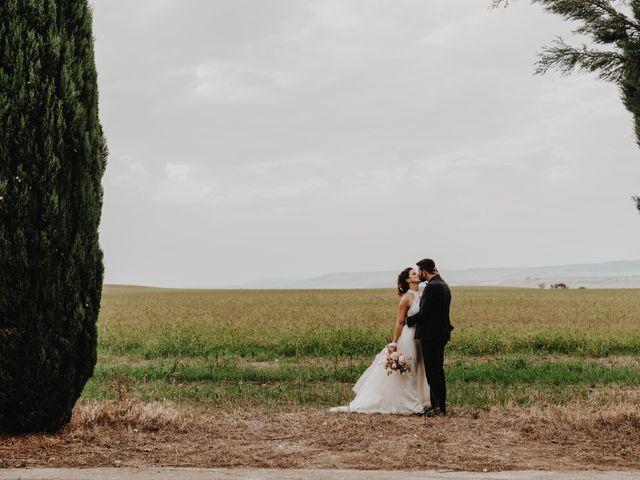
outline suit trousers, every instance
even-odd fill
[[[439,408],[441,412],[446,413],[446,387],[444,367],[444,354],[445,344],[422,341],[421,345],[425,366],[425,371],[430,390],[431,406],[435,408]]]

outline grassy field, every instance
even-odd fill
[[[148,401],[165,399],[224,410],[242,409],[277,410],[345,404],[351,399],[351,387],[376,352],[390,339],[398,299],[392,290],[243,291],[175,290],[106,286],[104,292],[99,327],[99,360],[95,375],[84,390],[84,401],[133,397]],[[453,337],[447,351],[447,377],[450,403],[455,407],[484,409],[501,405],[563,405],[575,402],[640,404],[640,290],[542,290],[486,288],[455,288],[452,310]]]

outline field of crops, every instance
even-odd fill
[[[166,399],[220,410],[251,409],[266,411],[347,404],[351,397],[351,387],[376,352],[389,340],[393,327],[397,298],[392,290],[241,291],[208,290],[169,290],[107,285],[104,291],[99,327],[99,360],[96,373],[84,391],[83,401],[131,397],[145,401]],[[640,403],[640,290],[543,290],[487,288],[454,288],[452,309],[453,337],[447,351],[446,369],[450,401],[453,408],[484,409],[501,405],[562,405],[584,401],[600,403]]]

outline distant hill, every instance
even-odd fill
[[[580,264],[523,268],[496,268],[453,270],[443,270],[442,275],[451,285],[484,286],[502,286],[538,288],[539,284],[565,283],[571,288],[585,287],[590,288],[640,288],[640,261],[618,261],[593,264]],[[235,287],[249,289],[333,289],[356,288],[394,288],[398,271],[379,271],[377,272],[359,272],[327,274],[306,279],[263,279],[242,284]]]

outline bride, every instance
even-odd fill
[[[415,327],[408,327],[405,323],[406,317],[418,312],[420,307],[420,294],[418,287],[420,280],[418,272],[409,266],[399,274],[397,284],[400,298],[396,323],[393,335],[393,341],[378,353],[372,363],[357,381],[353,388],[356,396],[348,406],[334,407],[329,410],[333,412],[386,413],[395,414],[407,414],[422,413],[429,400],[429,389],[426,379],[419,341],[414,340]],[[410,373],[403,375],[396,373],[387,374],[384,364],[391,351],[396,351],[404,356],[411,367]]]

